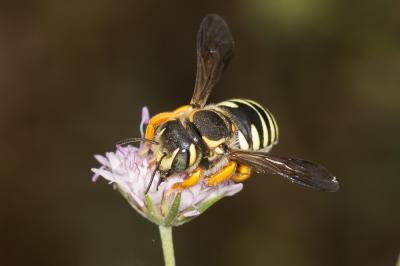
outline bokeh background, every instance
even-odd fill
[[[196,220],[175,230],[176,257],[179,265],[279,265],[316,266],[358,265],[369,266],[394,265],[400,250],[400,125],[400,15],[400,2],[393,0],[333,0],[137,1],[85,0],[81,1],[36,0],[0,2],[0,13],[0,265],[138,265],[163,265],[158,229],[143,219],[105,182],[92,183],[90,168],[99,165],[92,156],[112,150],[118,140],[139,135],[140,109],[146,104],[154,114],[189,102],[194,84],[196,31],[203,16],[208,13],[219,13],[228,21],[236,42],[236,55],[210,100],[216,102],[233,97],[252,98],[267,106],[276,116],[281,132],[280,144],[273,151],[278,154],[295,156],[321,162],[337,175],[341,183],[341,190],[331,195],[290,184],[277,177],[259,175],[249,180],[240,194],[222,201]]]

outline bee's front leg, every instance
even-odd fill
[[[150,119],[146,129],[145,136],[145,138],[149,140],[153,140],[154,135],[156,127],[162,124],[175,117],[177,115],[173,112],[162,112],[164,113],[160,113],[154,116]]]
[[[149,140],[153,140],[156,128],[167,121],[178,117],[184,113],[190,111],[193,107],[189,105],[185,105],[183,106],[178,108],[171,112],[166,112],[160,113],[154,116],[150,119],[148,124],[146,128],[145,137],[145,139]],[[145,151],[149,151],[151,143],[146,141],[145,146]]]

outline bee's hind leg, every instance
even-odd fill
[[[248,179],[251,175],[251,168],[248,166],[243,164],[239,164],[237,168],[236,172],[232,178],[233,181],[238,182],[236,183],[242,182]]]
[[[249,173],[246,178],[250,175],[250,167],[241,167],[241,164],[238,168],[236,161],[231,161],[220,170],[214,174],[210,176],[205,179],[205,183],[209,186],[216,186],[238,175],[237,169],[241,174],[242,179],[247,173]],[[197,184],[202,177],[204,172],[203,168],[197,168],[188,178],[181,182],[176,183],[166,192],[166,196],[170,195],[175,191],[181,191],[187,188],[189,188]],[[242,182],[238,181],[234,180],[236,182]]]
[[[212,175],[208,177],[205,181],[208,186],[216,186],[228,180],[232,177],[235,172],[237,167],[237,163],[234,161],[230,161],[226,166],[219,171]]]

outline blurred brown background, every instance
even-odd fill
[[[98,165],[92,155],[112,150],[115,142],[124,138],[138,136],[141,106],[148,105],[152,114],[188,103],[193,89],[195,66],[195,35],[202,17],[208,13],[219,13],[228,21],[236,42],[236,56],[210,100],[215,102],[234,97],[245,97],[258,100],[274,113],[280,126],[281,140],[273,152],[321,162],[337,175],[341,183],[341,191],[333,194],[318,192],[294,185],[272,176],[256,176],[247,182],[242,192],[221,202],[192,222],[176,229],[174,233],[178,265],[286,265],[309,266],[364,265],[394,265],[400,249],[400,154],[400,91],[400,1],[299,0],[173,1],[81,1],[38,0],[0,2],[0,207],[0,265],[162,265],[162,256],[157,228],[137,215],[118,193],[103,181],[92,184],[90,168]]]

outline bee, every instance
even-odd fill
[[[242,182],[249,178],[253,171],[281,176],[294,183],[324,191],[334,192],[339,189],[338,181],[327,169],[318,164],[300,159],[282,157],[269,153],[272,147],[278,143],[279,133],[276,121],[272,113],[254,101],[245,99],[234,99],[215,104],[206,104],[210,94],[233,57],[234,42],[229,28],[224,20],[218,15],[212,14],[206,16],[201,23],[197,35],[197,70],[193,95],[189,104],[178,108],[171,112],[160,113],[152,117],[147,126],[145,136],[145,149],[148,153],[152,144],[156,164],[156,168],[146,191],[147,194],[156,172],[160,173],[159,183],[173,173],[187,173],[187,178],[180,182],[174,184],[170,191],[180,191],[195,185],[202,180],[209,186],[215,186],[227,181]]]

